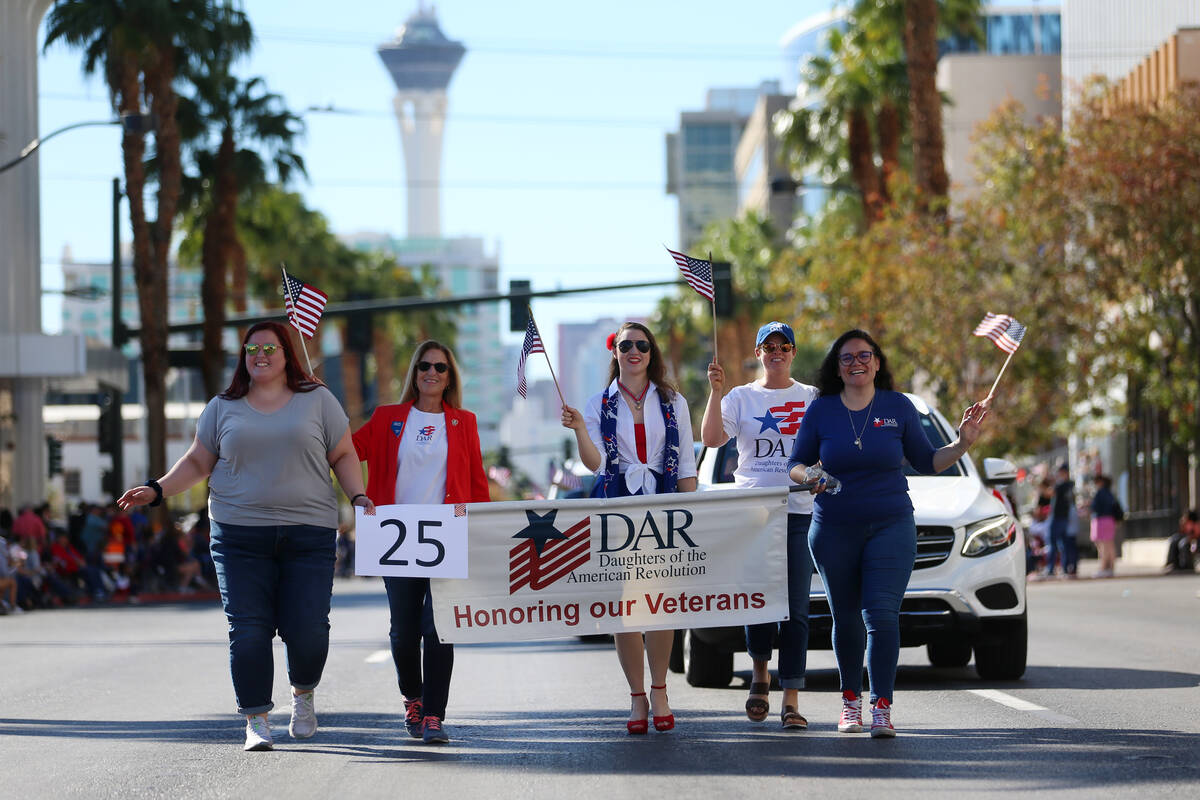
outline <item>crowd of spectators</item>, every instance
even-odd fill
[[[82,503],[64,521],[51,518],[49,505],[22,507],[15,516],[10,509],[0,507],[0,614],[21,614],[34,609],[110,601],[136,602],[143,594],[190,593],[216,586],[215,572],[209,551],[208,523],[206,510],[175,520],[166,528],[154,524],[139,510],[126,514],[113,505]]]

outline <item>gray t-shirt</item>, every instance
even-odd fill
[[[296,393],[286,405],[269,415],[256,410],[243,398],[231,401],[218,396],[211,399],[199,418],[196,436],[200,444],[218,457],[209,480],[209,515],[215,522],[233,525],[311,525],[336,528],[338,521],[336,494],[332,484],[327,454],[334,448],[348,428],[348,418],[335,397],[323,386],[311,392]]]

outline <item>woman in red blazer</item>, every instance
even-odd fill
[[[490,499],[484,471],[475,415],[461,408],[461,379],[451,349],[431,339],[418,345],[408,369],[401,404],[377,407],[368,422],[352,435],[359,458],[368,464],[367,494],[376,505],[485,502]],[[384,577],[391,613],[390,632],[391,648],[406,712],[405,726],[411,736],[432,744],[450,741],[443,725],[453,665],[453,645],[441,643],[434,627],[428,578]]]

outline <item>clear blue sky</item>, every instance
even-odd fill
[[[662,0],[617,0],[601,4],[538,0],[447,0],[436,5],[441,28],[469,50],[451,83],[443,162],[443,233],[482,236],[489,252],[499,250],[502,286],[511,278],[531,278],[536,289],[673,278],[675,268],[661,247],[676,244],[676,201],[665,193],[664,134],[677,128],[679,112],[702,108],[707,87],[748,86],[784,75],[779,39],[797,22],[830,6],[829,0],[693,0],[687,4]],[[260,76],[296,111],[329,104],[357,114],[306,113],[307,133],[301,145],[311,180],[295,185],[340,233],[370,230],[405,235],[404,169],[398,130],[390,108],[394,87],[375,51],[416,8],[416,1],[246,0],[258,41],[253,55],[239,66],[243,76]],[[43,279],[47,289],[62,285],[58,263],[65,244],[78,262],[111,259],[110,180],[121,174],[118,128],[83,128],[51,141],[41,150]],[[43,134],[73,122],[111,117],[103,82],[82,77],[79,54],[56,44],[39,62],[40,128]],[[538,301],[534,310],[548,340],[557,322],[647,313],[659,294],[646,291]],[[45,328],[58,329],[58,308],[51,298],[44,304]]]

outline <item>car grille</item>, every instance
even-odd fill
[[[914,570],[934,567],[944,562],[948,557],[954,545],[955,539],[954,528],[945,526],[917,526],[917,553],[914,565]]]

